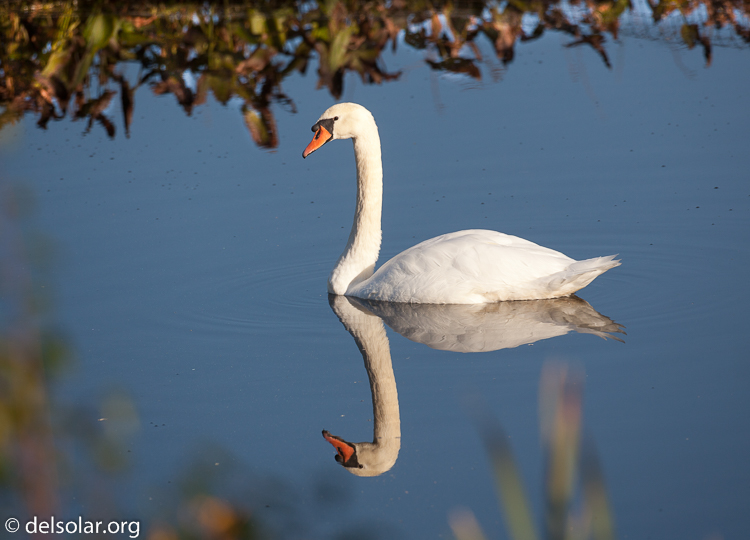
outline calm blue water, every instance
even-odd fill
[[[385,185],[382,261],[425,238],[459,229],[489,228],[521,236],[579,258],[618,253],[624,263],[578,293],[597,311],[625,326],[624,344],[576,332],[528,345],[475,354],[435,350],[387,329],[400,409],[401,447],[393,469],[375,478],[355,478],[333,461],[334,449],[321,438],[323,428],[352,441],[372,440],[373,416],[368,377],[358,348],[327,303],[326,276],[348,237],[355,193],[352,145],[338,141],[302,161],[311,126],[333,101],[310,77],[291,79],[284,88],[297,104],[298,114],[276,110],[281,146],[273,153],[255,148],[236,106],[208,102],[187,118],[172,98],[137,92],[131,137],[109,141],[101,130],[82,136],[85,126],[66,119],[41,132],[31,118],[3,133],[3,175],[33,191],[36,227],[52,238],[57,249],[52,279],[57,319],[76,351],[77,363],[56,386],[59,399],[94,406],[113,388],[133,397],[141,427],[128,445],[131,469],[116,480],[131,520],[156,516],[196,453],[233,471],[236,480],[259,501],[258,517],[272,521],[283,514],[267,485],[283,490],[280,499],[301,509],[301,521],[323,536],[348,528],[402,538],[450,537],[446,515],[458,505],[472,508],[489,537],[506,537],[488,463],[476,431],[460,404],[467,394],[480,394],[509,433],[537,516],[542,517],[542,453],[539,445],[538,390],[541,367],[548,360],[572,361],[586,370],[585,423],[600,451],[619,538],[743,538],[750,535],[750,452],[747,267],[750,262],[750,115],[746,50],[718,49],[708,70],[699,52],[633,39],[609,45],[614,66],[608,71],[593,50],[565,48],[557,35],[519,46],[516,60],[504,71],[488,51],[483,83],[431,74],[413,49],[384,57],[389,69],[404,69],[401,82],[365,87],[354,77],[347,78],[343,100],[360,102],[374,112],[383,142]],[[117,102],[108,111],[120,121]]]

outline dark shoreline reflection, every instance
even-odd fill
[[[629,0],[602,0],[592,4],[577,2],[465,2],[429,5],[411,0],[379,1],[369,3],[341,2],[315,4],[290,1],[263,3],[227,1],[218,7],[207,3],[9,2],[0,7],[0,128],[18,122],[28,111],[38,116],[37,125],[46,130],[51,120],[62,120],[69,112],[72,120],[87,119],[84,135],[99,123],[111,139],[115,137],[116,125],[105,112],[119,92],[126,137],[130,134],[137,90],[145,86],[157,95],[172,94],[188,116],[212,94],[223,105],[233,98],[241,99],[240,111],[251,136],[260,148],[277,148],[279,140],[272,104],[296,113],[294,100],[282,90],[283,79],[296,72],[305,74],[311,59],[317,58],[317,88],[326,87],[335,99],[341,98],[346,73],[357,73],[365,85],[397,80],[401,72],[388,72],[381,55],[389,45],[394,51],[402,38],[407,47],[425,51],[425,62],[431,69],[481,79],[484,60],[479,45],[485,39],[505,66],[514,59],[516,44],[538,39],[547,32],[558,32],[571,38],[565,47],[587,46],[596,51],[608,69],[611,65],[606,47],[607,35],[616,41],[625,26],[658,29],[659,40],[681,42],[685,47],[702,49],[707,65],[711,63],[714,47],[727,37],[733,46],[750,46],[750,3],[746,0],[701,0],[683,5],[667,0],[649,0],[636,5]],[[138,65],[137,76],[126,76],[127,65]]]
[[[523,301],[476,305],[435,305],[374,302],[329,294],[329,304],[341,322],[354,339],[362,355],[369,380],[373,406],[373,442],[352,443],[323,429],[323,436],[337,451],[335,460],[356,476],[377,476],[391,469],[397,460],[401,444],[401,429],[397,387],[391,359],[389,343],[383,322],[408,339],[437,349],[458,352],[483,352],[515,347],[575,331],[623,341],[616,334],[624,334],[622,326],[597,312],[585,301],[575,296],[550,300]]]

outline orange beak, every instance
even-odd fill
[[[322,146],[327,142],[332,139],[332,135],[325,127],[321,126],[316,132],[311,142],[307,145],[301,157],[306,158],[310,154]]]
[[[354,453],[355,449],[349,444],[344,441],[338,437],[331,435],[328,431],[324,430],[322,433],[326,441],[327,441],[335,447],[344,464],[347,463]]]

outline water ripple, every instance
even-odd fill
[[[326,282],[330,261],[307,260],[303,262],[296,262],[233,271],[229,270],[219,278],[211,277],[185,293],[187,297],[186,308],[182,313],[175,312],[177,325],[188,325],[208,332],[263,330],[299,331],[317,328],[321,324],[315,313],[322,308],[328,310]]]

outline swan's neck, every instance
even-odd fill
[[[353,224],[346,247],[334,267],[329,278],[328,289],[332,294],[343,295],[353,286],[369,278],[374,273],[374,267],[378,257],[381,241],[382,181],[383,177],[380,142],[377,128],[374,122],[362,134],[353,139],[357,174],[357,194],[355,214]]]

